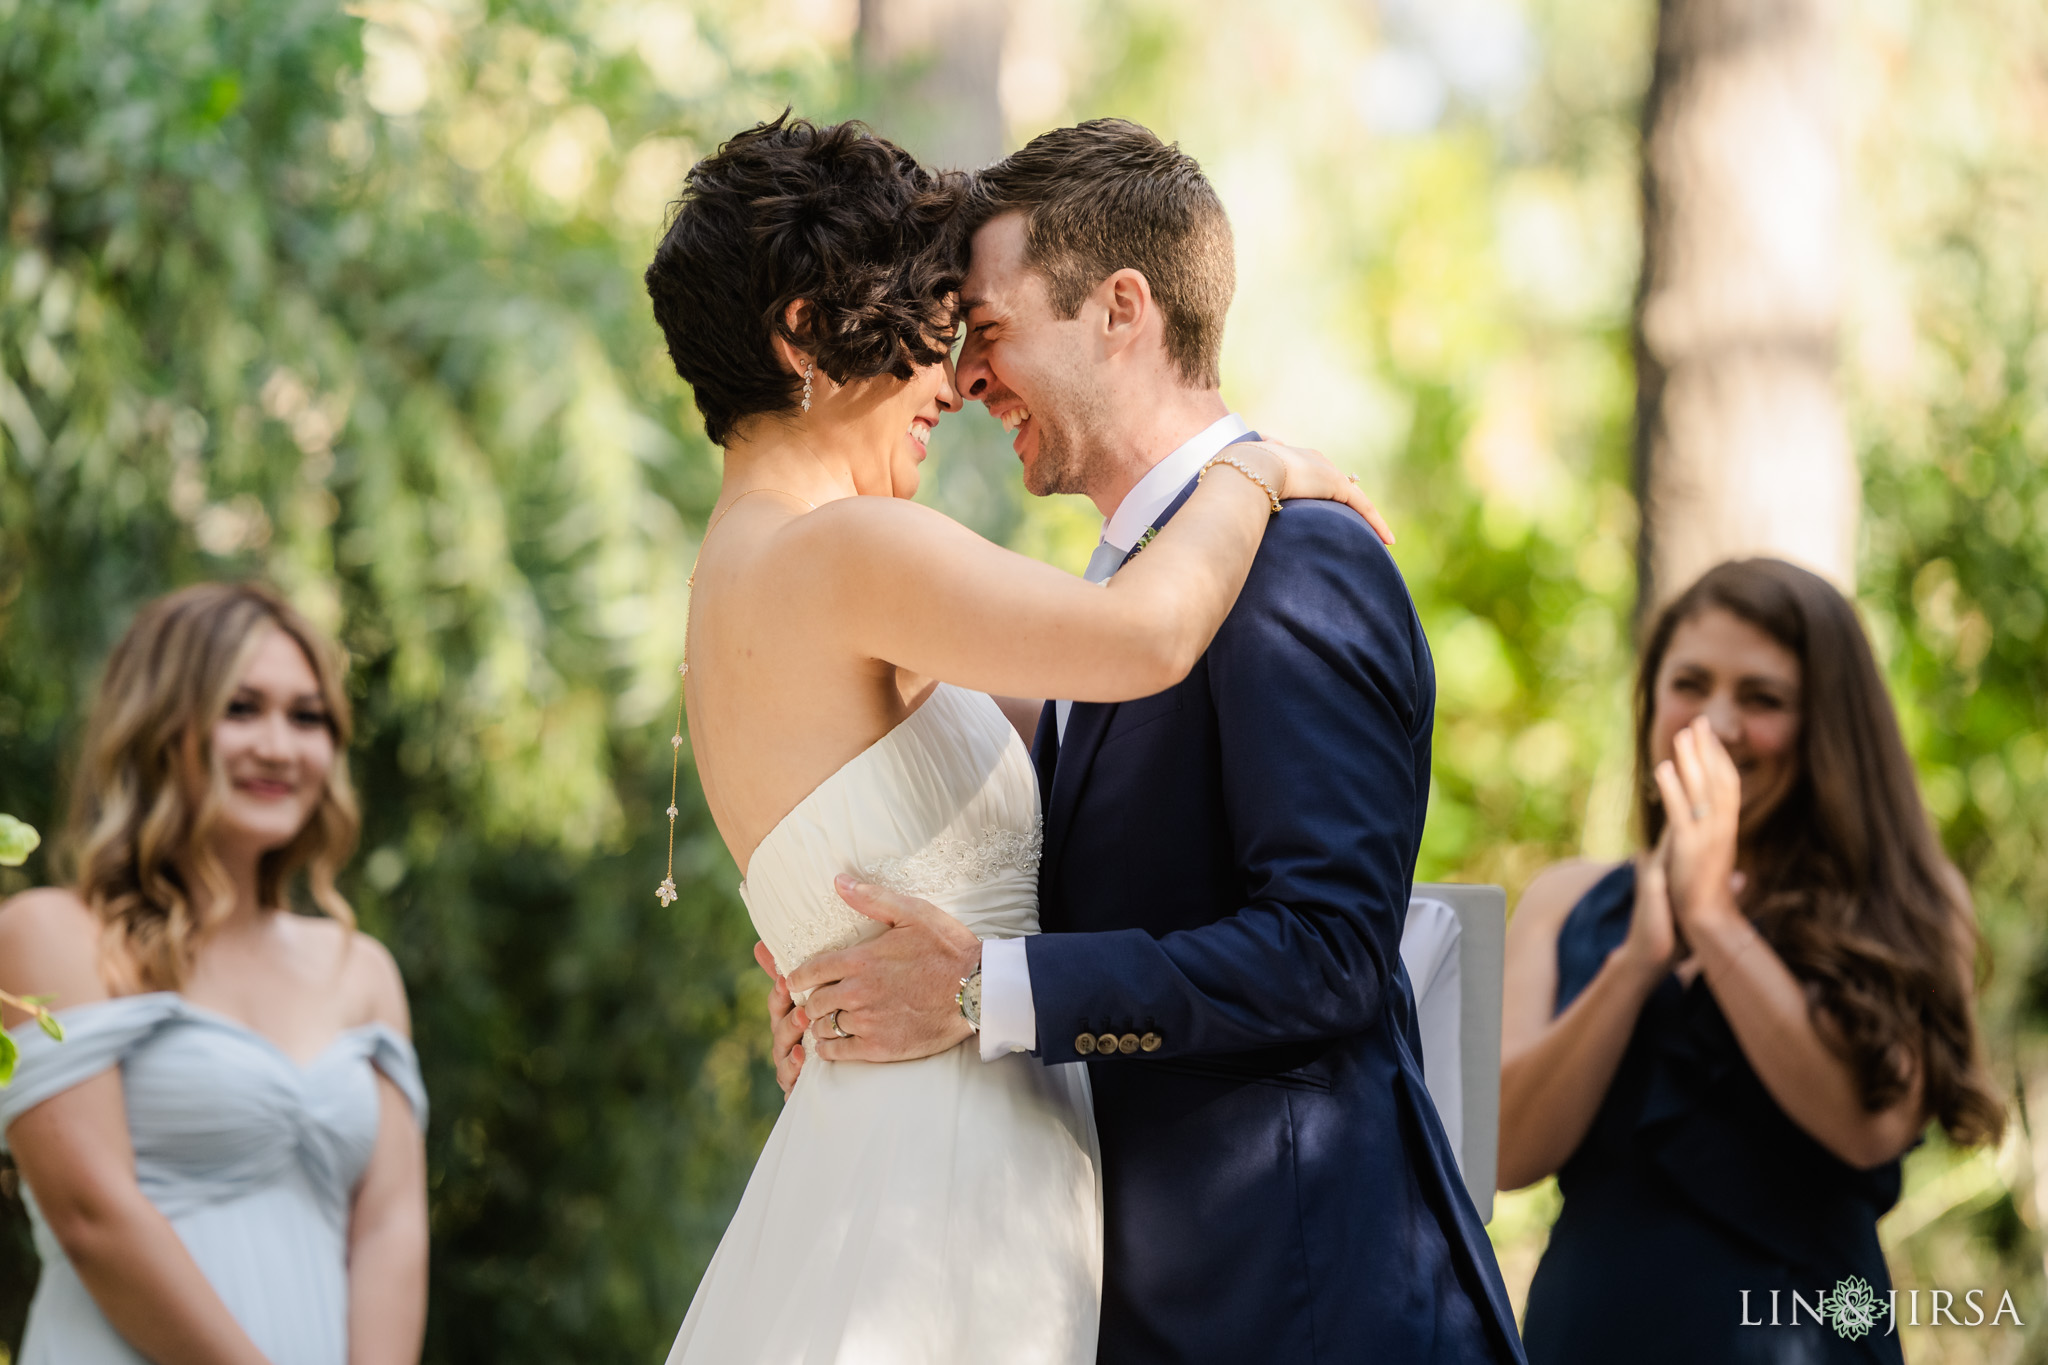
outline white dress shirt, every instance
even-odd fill
[[[1412,898],[1409,904],[1400,950],[1416,1000],[1425,1083],[1461,1168],[1465,1159],[1463,1147],[1461,1001],[1460,923],[1452,907],[1434,898]]]
[[[1086,575],[1091,582],[1105,582],[1175,497],[1212,457],[1251,428],[1235,413],[1220,418],[1154,465],[1130,490],[1104,524],[1103,533]],[[1024,938],[986,940],[983,945],[980,1051],[983,1060],[1036,1048],[1036,1024]],[[1073,702],[1061,699],[1055,703],[1057,733],[1063,739]]]

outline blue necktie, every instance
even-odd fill
[[[1130,552],[1102,540],[1091,556],[1084,575],[1085,580],[1092,583],[1106,583],[1119,567]],[[1058,736],[1063,740],[1073,702],[1069,700],[1058,700],[1055,704]]]

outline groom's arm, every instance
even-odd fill
[[[1235,1052],[1356,1033],[1375,1025],[1398,953],[1427,783],[1435,679],[1398,570],[1361,521],[1336,506],[1292,503],[1271,529],[1242,595],[1206,658],[1220,735],[1227,824],[1247,899],[1242,909],[1214,923],[1156,938],[1142,930],[1040,935],[1024,942],[1039,1053],[1048,1063],[1076,1060],[1078,1034],[1135,1029],[1160,1035],[1160,1047],[1135,1058]]]

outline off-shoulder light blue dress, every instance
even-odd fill
[[[236,1021],[196,1006],[173,992],[127,996],[59,1012],[67,1038],[55,1043],[30,1022],[12,1032],[22,1054],[12,1086],[0,1090],[0,1148],[8,1125],[28,1109],[113,1067],[119,1066],[141,1190],[167,1217],[226,1306],[272,1365],[345,1365],[347,1354],[347,1235],[352,1196],[371,1159],[377,1134],[379,1098],[372,1067],[393,1081],[424,1126],[427,1103],[414,1051],[402,1035],[379,1023],[346,1030],[313,1060],[301,1066],[267,1038]],[[29,1312],[19,1365],[146,1365],[107,1322],[58,1245],[24,1183],[42,1273]]]

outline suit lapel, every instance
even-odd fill
[[[1042,867],[1057,867],[1091,766],[1116,712],[1118,704],[1076,703],[1072,708],[1064,741],[1058,738],[1052,703],[1048,703],[1042,716],[1034,751],[1039,757],[1039,775],[1045,803],[1046,832]],[[1193,494],[1198,481],[1192,478],[1175,496],[1123,561],[1127,565],[1150,539],[1151,532],[1165,526]],[[1263,439],[1255,432],[1249,432],[1227,444]],[[1048,767],[1052,780],[1047,790]]]
[[[1042,820],[1049,810],[1060,746],[1058,735],[1055,703],[1048,701],[1043,706],[1031,748],[1031,756],[1038,780]]]
[[[1058,745],[1058,756],[1048,802],[1043,863],[1044,867],[1056,867],[1070,828],[1085,777],[1116,709],[1116,704],[1076,703],[1070,714],[1066,736]]]

